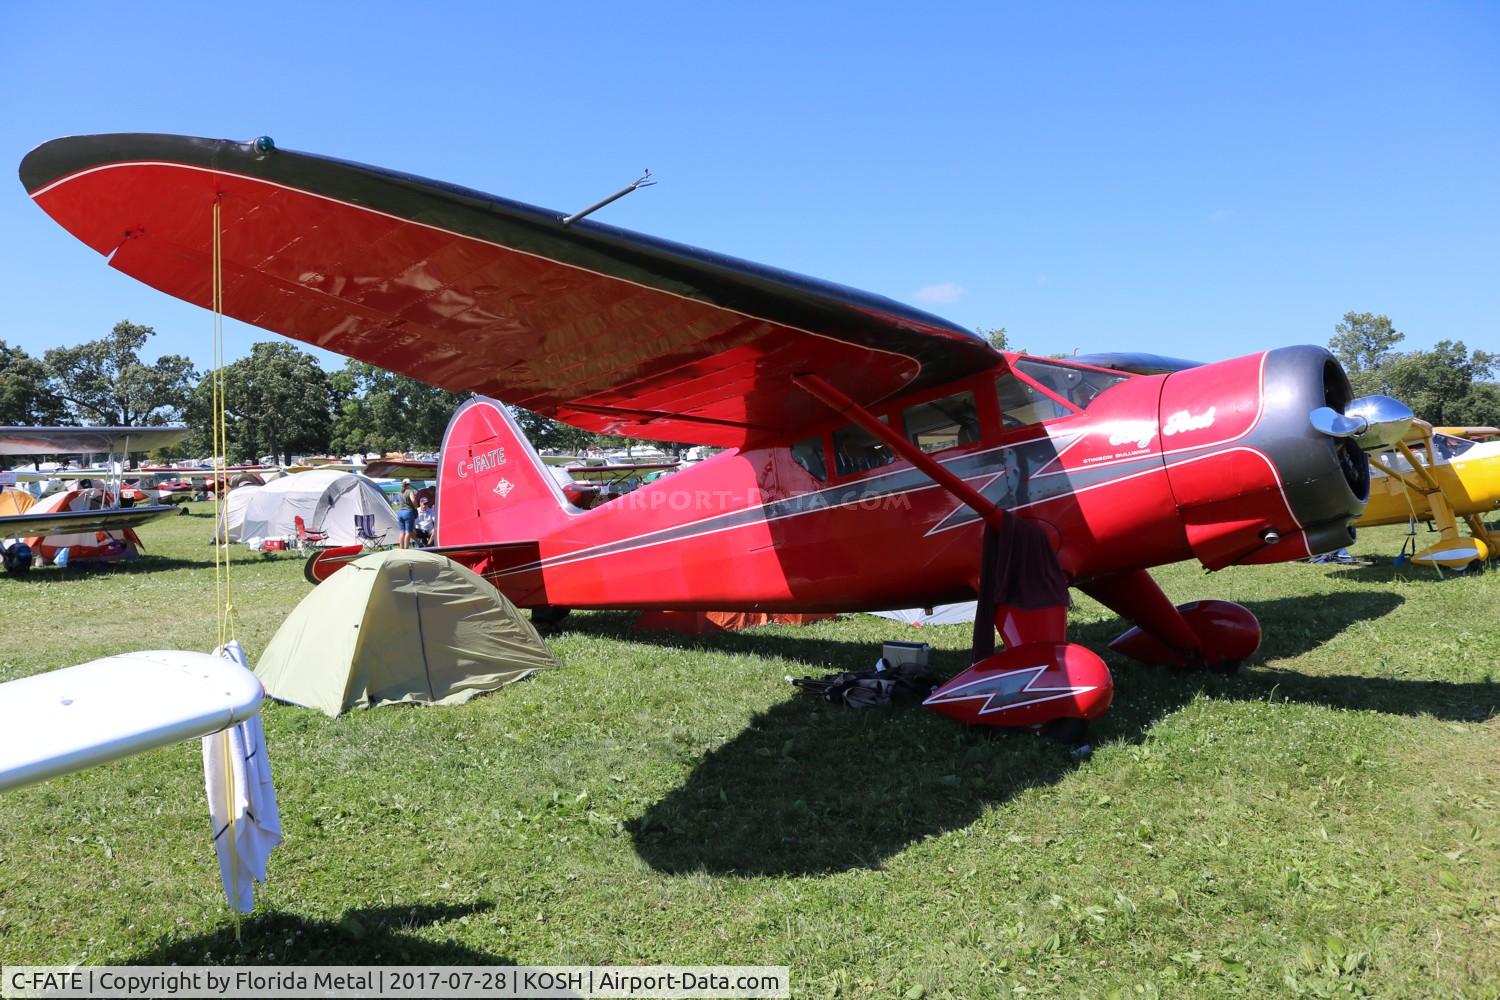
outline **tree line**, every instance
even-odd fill
[[[1500,354],[1475,349],[1470,351],[1462,341],[1440,340],[1431,350],[1402,352],[1396,349],[1406,335],[1396,329],[1388,316],[1350,311],[1336,326],[1329,347],[1345,367],[1356,396],[1379,393],[1392,396],[1408,404],[1417,416],[1437,426],[1500,426],[1500,385],[1493,381],[1500,372]]]
[[[334,372],[325,371],[312,354],[284,340],[253,343],[249,354],[225,366],[223,384],[227,458],[232,462],[253,462],[266,455],[287,463],[296,455],[333,452],[338,454],[437,449],[450,415],[465,397],[353,360]],[[0,340],[0,424],[188,425],[192,434],[169,457],[203,457],[212,453],[214,388],[211,372],[198,370],[184,355],[166,354],[149,363],[142,359],[142,350],[155,332],[152,328],[122,320],[104,337],[74,346],[48,349],[39,359]]]
[[[472,394],[450,392],[354,359],[332,372],[326,371],[315,356],[287,341],[253,343],[249,354],[225,366],[223,384],[227,459],[233,463],[251,463],[268,456],[288,464],[294,455],[385,453],[395,451],[437,451],[452,412]],[[213,453],[214,386],[210,371],[199,371],[184,355],[164,354],[152,362],[143,361],[141,353],[155,333],[152,327],[121,321],[104,337],[75,346],[49,349],[38,359],[0,339],[0,425],[188,425],[192,434],[179,446],[156,458],[204,457]],[[575,451],[597,446],[619,448],[626,441],[585,431],[518,409],[516,415],[536,447]]]
[[[333,372],[326,371],[310,352],[280,340],[253,343],[250,354],[226,365],[223,384],[229,461],[250,463],[268,455],[287,463],[295,455],[437,450],[451,413],[471,394],[450,392],[352,359]],[[0,424],[189,425],[193,434],[170,457],[203,457],[212,453],[213,381],[182,355],[168,354],[146,363],[141,355],[154,329],[122,320],[104,337],[74,346],[49,349],[38,359],[0,339]],[[1428,351],[1398,351],[1404,336],[1386,315],[1350,312],[1337,324],[1329,346],[1347,369],[1356,394],[1385,393],[1406,401],[1418,415],[1437,425],[1500,425],[1500,355],[1466,347],[1462,341],[1441,340]],[[591,447],[617,448],[632,442],[583,430],[519,409],[518,421],[537,448],[575,452]],[[981,334],[999,349],[1006,346],[1007,332],[1002,326]]]

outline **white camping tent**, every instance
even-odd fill
[[[869,612],[874,615],[904,622],[913,626],[954,624],[973,621],[976,614],[977,602],[971,601],[961,603],[938,606],[930,609],[919,608],[876,612]]]
[[[399,528],[395,514],[377,485],[367,478],[336,470],[312,470],[281,477],[261,487],[240,487],[230,492],[226,501],[227,541],[247,541],[253,538],[277,538],[297,535],[295,518],[301,517],[307,530],[327,532],[327,545],[359,544],[356,515],[373,515],[373,532],[386,544],[393,544],[399,539]]]
[[[244,520],[245,510],[252,496],[263,487],[260,485],[248,484],[233,488],[226,494],[225,499],[219,510],[218,525],[215,536],[215,541],[220,543],[242,541],[240,530]],[[227,522],[230,527],[227,536],[223,526]]]

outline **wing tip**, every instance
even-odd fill
[[[256,146],[265,136],[250,140],[216,139],[161,133],[100,133],[65,136],[50,139],[33,148],[22,158],[18,173],[24,188],[32,198],[49,186],[77,172],[104,164],[139,159],[159,159],[209,166],[227,166],[239,162],[252,162],[276,150],[273,142],[268,149],[261,150]]]

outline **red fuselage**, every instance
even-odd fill
[[[938,604],[975,595],[980,517],[916,469],[839,420],[793,445],[729,450],[586,513],[569,508],[498,403],[480,398],[454,415],[439,467],[439,545],[479,571],[520,606],[808,611],[851,611]],[[1307,427],[1307,409],[1323,403],[1325,352],[1294,347],[1166,375],[1137,376],[1010,355],[1007,364],[920,394],[873,409],[998,506],[1041,525],[1056,545],[1064,572],[1073,583],[1196,557],[1209,567],[1297,558],[1348,542],[1347,524],[1361,504],[1339,473],[1334,444]],[[1314,461],[1326,476],[1295,469],[1296,482],[1287,482],[1286,465]]]

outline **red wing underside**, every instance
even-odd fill
[[[363,468],[364,475],[373,478],[407,478],[425,480],[436,479],[436,463],[378,459],[366,463]]]
[[[791,387],[798,372],[823,372],[859,401],[869,403],[911,386],[942,382],[996,361],[989,348],[966,331],[892,301],[588,222],[563,227],[555,214],[474,192],[353,164],[286,151],[255,158],[244,144],[159,136],[103,136],[56,140],[28,155],[21,174],[38,205],[125,274],[202,307],[210,306],[212,205],[221,203],[225,312],[237,319],[452,390],[480,392],[590,429],[631,436],[721,445],[792,436],[826,416],[818,403]]]

